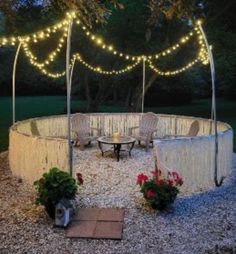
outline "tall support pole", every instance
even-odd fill
[[[212,104],[211,115],[214,122],[214,127],[215,141],[215,145],[214,164],[214,178],[215,184],[217,187],[222,185],[224,178],[225,177],[221,177],[220,181],[218,181],[218,139],[217,124],[216,109],[216,105],[215,86],[215,69],[214,60],[213,56],[212,49],[209,44],[205,33],[201,24],[200,22],[199,27],[205,42],[207,48],[210,64],[211,73],[212,87]]]
[[[72,86],[72,81],[74,69],[74,64],[75,66],[76,59],[72,61],[72,63],[70,71],[70,89]]]
[[[145,80],[146,68],[145,64],[146,60],[147,59],[143,58],[143,79],[142,94],[142,113],[144,113],[144,105],[145,91]]]
[[[67,138],[68,136],[68,152],[69,168],[70,174],[72,177],[73,165],[73,155],[71,139],[71,96],[71,79],[70,64],[70,60],[71,42],[71,36],[73,21],[70,21],[68,29],[67,43],[66,56],[66,76],[67,94],[67,122],[68,126],[67,127],[68,133]]]
[[[16,74],[16,70],[19,53],[22,45],[22,42],[20,42],[17,49],[15,57],[13,66],[12,81],[12,123],[14,124],[16,120],[15,103],[15,88]]]

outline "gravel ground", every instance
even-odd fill
[[[153,166],[151,155],[147,155],[142,149],[134,149],[132,157],[123,156],[119,162],[115,161],[111,153],[101,158],[101,153],[95,148],[88,148],[83,152],[75,150],[75,172],[83,173],[84,185],[77,196],[77,203],[79,207],[125,207],[125,218],[123,234],[123,241],[105,240],[66,239],[64,229],[53,228],[53,222],[47,216],[42,207],[34,205],[35,195],[32,186],[12,176],[9,170],[7,159],[7,152],[0,154],[0,254],[5,253],[99,253],[105,254],[114,253],[164,253],[236,253],[236,155],[234,155],[234,167],[231,174],[221,187],[212,189],[204,193],[186,194],[179,195],[174,204],[169,210],[161,213],[152,211],[146,207],[135,183],[137,173],[152,170]]]

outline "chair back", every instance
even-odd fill
[[[150,112],[143,114],[141,117],[139,126],[140,134],[144,134],[149,133],[155,131],[157,127],[158,119],[157,115],[151,112]]]
[[[190,136],[197,136],[197,135],[199,131],[199,122],[200,121],[196,120],[194,121],[193,121],[190,127],[189,132],[187,135]]]
[[[81,137],[88,136],[90,132],[90,122],[89,117],[81,113],[77,113],[73,115],[71,121],[72,131],[76,132],[78,136],[83,136]]]

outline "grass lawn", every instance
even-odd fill
[[[34,117],[51,115],[62,114],[66,112],[66,96],[37,96],[33,97],[16,97],[16,121]],[[211,104],[211,100],[207,99],[202,100],[197,100],[188,105],[180,106],[176,107],[165,107],[145,108],[145,111],[152,111],[158,113],[164,113],[184,115],[198,116],[208,118],[210,118]],[[0,97],[0,151],[7,150],[8,146],[8,129],[11,125],[12,121],[12,116],[11,97]],[[230,124],[235,131],[236,129],[236,116],[234,112],[236,111],[236,102],[222,99],[217,99],[217,119],[226,122]],[[125,108],[116,106],[102,106],[98,111],[105,112],[125,112]],[[76,101],[72,101],[72,109],[78,109],[84,108],[86,102]],[[236,136],[234,132],[234,151],[236,148]]]

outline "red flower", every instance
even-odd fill
[[[173,185],[173,180],[168,180],[168,184],[171,188]]]
[[[179,178],[179,176],[177,172],[173,171],[172,174],[173,177],[175,178]]]
[[[148,180],[148,177],[144,174],[142,173],[137,176],[137,180],[136,184],[142,185],[142,184]]]
[[[161,186],[164,184],[164,180],[162,179],[159,180],[159,178],[156,182],[156,185]]]
[[[76,175],[77,177],[77,181],[79,185],[82,185],[83,184],[83,180],[82,175],[81,173],[77,173]]]
[[[184,183],[183,182],[182,178],[179,177],[179,178],[175,180],[176,184],[180,186]]]
[[[149,199],[153,198],[155,194],[154,194],[153,190],[149,189],[147,192],[146,197]]]
[[[162,176],[161,175],[161,170],[157,169],[157,170],[151,172],[154,177]]]
[[[172,174],[172,172],[168,171],[168,176],[171,176]]]

